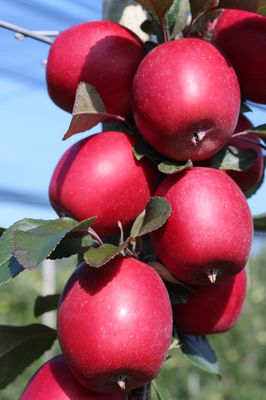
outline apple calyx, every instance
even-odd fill
[[[209,270],[207,274],[208,280],[209,280],[211,284],[215,284],[216,282],[216,281],[218,274],[218,270],[216,269],[213,269]]]
[[[206,131],[201,131],[197,132],[193,132],[191,140],[194,145],[196,146],[203,140],[206,135]]]
[[[117,379],[117,383],[122,390],[125,391],[126,389],[126,383],[128,376],[123,374],[122,374],[118,376]]]

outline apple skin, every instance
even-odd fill
[[[237,74],[239,81],[241,90],[241,94],[243,98],[259,103],[266,104],[266,81],[265,77],[266,63],[266,17],[250,12],[239,10],[229,9],[224,11],[217,21],[213,34],[212,40],[224,53],[230,60]]]
[[[152,50],[140,63],[133,81],[132,99],[132,107],[136,125],[145,139],[158,151],[166,157],[176,160],[201,160],[210,157],[226,144],[235,128],[239,114],[240,102],[240,90],[236,75],[232,67],[215,46],[204,40],[196,38],[185,38],[161,44]]]
[[[117,225],[118,219],[122,224],[124,229],[129,228],[135,219],[142,211],[159,183],[160,177],[159,173],[149,160],[144,159],[139,162],[135,159],[132,148],[136,141],[123,132],[108,131],[82,139],[77,142],[66,151],[58,162],[51,179],[49,189],[50,203],[60,216],[68,216],[78,220],[82,220],[94,216],[98,216],[92,226],[101,237],[112,236],[120,231]]]
[[[26,387],[19,400],[31,400],[35,399],[42,400],[115,400],[124,400],[124,394],[122,393],[107,395],[96,393],[89,391],[76,380],[70,371],[62,355],[59,355],[46,362],[34,375]]]
[[[259,183],[263,176],[264,164],[263,156],[261,147],[260,147],[254,143],[240,139],[241,137],[231,138],[228,144],[234,146],[243,152],[246,149],[251,149],[257,152],[257,157],[252,166],[248,170],[244,171],[240,171],[226,170],[227,174],[238,184],[243,191],[251,190]],[[244,116],[240,116],[237,126],[234,133],[245,131],[253,127],[252,123]],[[249,138],[259,144],[260,142],[260,138],[252,134],[243,136],[245,138]]]
[[[91,390],[102,393],[121,392],[117,382],[120,376],[127,377],[125,382],[127,390],[135,389],[151,381],[158,373],[166,357],[171,339],[172,333],[172,310],[168,294],[164,284],[160,277],[150,266],[139,261],[134,258],[126,258],[118,256],[100,269],[91,268],[84,262],[76,269],[68,281],[62,294],[58,310],[57,325],[59,343],[66,361],[74,375],[80,382]]]
[[[253,223],[251,213],[244,194],[235,182],[225,173],[216,169],[200,167],[194,167],[191,169],[165,178],[157,188],[155,195],[165,197],[170,203],[172,207],[171,215],[163,227],[151,233],[151,237],[156,253],[168,270],[181,281],[196,285],[210,284],[208,277],[213,272],[217,273],[216,281],[236,274],[243,269],[247,261],[253,237]]]
[[[46,71],[46,78],[48,91],[51,98],[61,109],[72,112],[77,86],[80,81],[92,84],[97,90],[101,96],[108,112],[126,117],[131,116],[130,101],[132,80],[138,65],[146,53],[143,43],[139,40],[135,34],[124,27],[112,21],[93,21],[76,25],[60,33],[51,46],[48,57]]]
[[[211,285],[193,286],[192,291],[188,291],[188,302],[185,304],[173,305],[173,311],[174,325],[178,332],[193,335],[197,335],[202,336],[217,333],[224,332],[232,328],[237,321],[242,309],[246,293],[246,272],[244,268],[240,273],[217,283],[216,285]]]

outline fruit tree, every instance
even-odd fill
[[[261,189],[264,176],[264,154],[266,139],[266,124],[254,127],[244,115],[249,109],[248,100],[266,105],[266,58],[266,9],[262,2],[217,1],[189,0],[136,0],[147,12],[147,20],[140,25],[149,39],[143,41],[130,29],[110,20],[87,21],[60,32],[51,44],[46,67],[47,92],[54,104],[69,113],[69,128],[62,134],[64,141],[73,136],[77,139],[62,156],[54,168],[49,187],[50,204],[59,217],[51,220],[25,218],[0,232],[0,283],[4,283],[27,270],[36,270],[45,259],[57,260],[75,256],[76,267],[65,283],[64,290],[58,295],[39,298],[36,304],[39,314],[57,309],[57,330],[42,324],[0,327],[0,339],[4,360],[0,365],[0,387],[5,388],[20,373],[58,340],[61,354],[49,360],[36,372],[21,395],[21,400],[39,399],[71,399],[150,400],[151,395],[160,400],[170,400],[166,384],[158,379],[159,372],[172,356],[172,349],[179,349],[193,364],[211,374],[220,375],[217,358],[206,336],[227,331],[237,323],[245,299],[248,276],[246,269],[255,230],[266,231],[266,215],[252,216],[247,199]],[[100,123],[104,128],[92,136],[89,130]],[[75,135],[88,131],[88,135],[82,139]],[[19,343],[26,343],[18,352]]]

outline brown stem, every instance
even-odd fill
[[[45,36],[33,31],[28,30],[19,26],[14,25],[2,20],[0,20],[0,27],[13,31],[24,36],[30,37],[34,39],[51,45],[53,42],[53,40]]]
[[[90,227],[88,229],[88,233],[89,233],[91,237],[97,241],[99,245],[103,245],[104,244],[103,242],[96,232]]]

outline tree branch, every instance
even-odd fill
[[[24,28],[14,25],[2,20],[0,20],[0,27],[10,30],[24,36],[30,37],[34,39],[48,44],[52,44],[53,42],[53,40],[48,37],[41,34],[37,32],[28,30]]]

